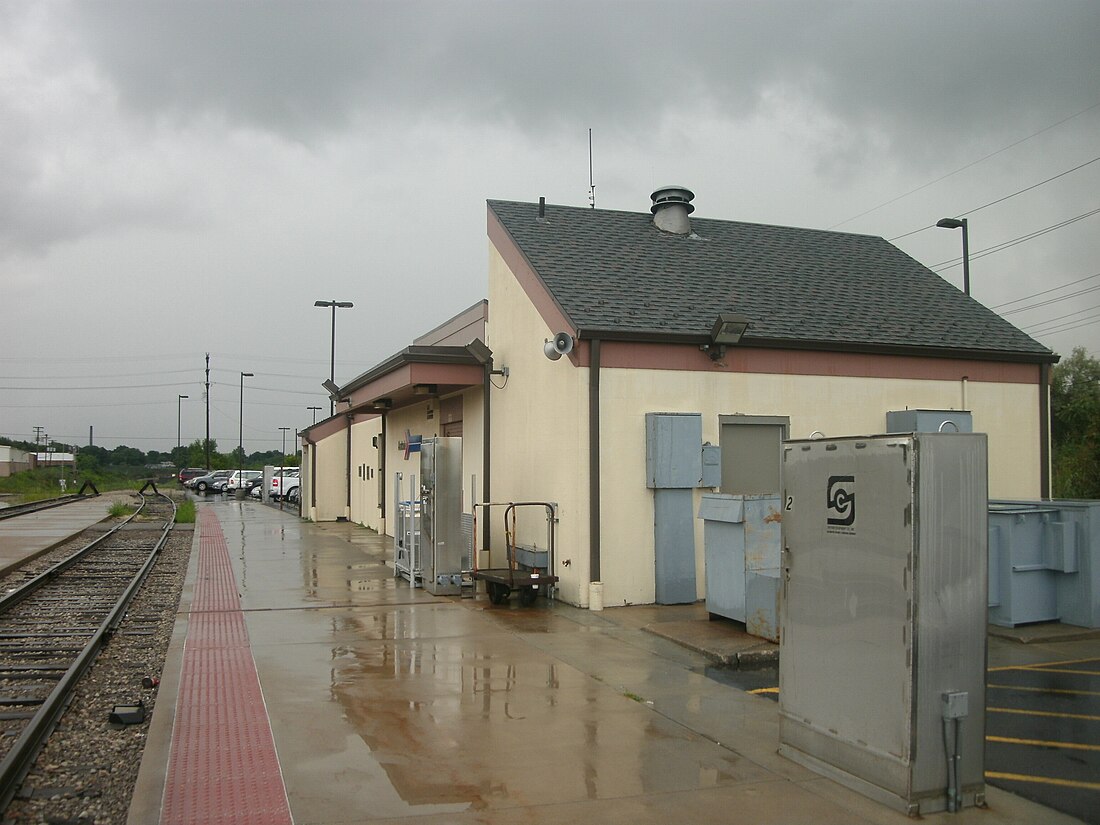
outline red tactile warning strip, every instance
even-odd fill
[[[232,823],[236,825],[290,825],[292,821],[280,767],[240,605],[225,538],[216,515],[208,510],[200,514],[200,554],[184,652],[160,825],[195,825],[199,823]]]

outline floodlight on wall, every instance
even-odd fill
[[[339,386],[334,383],[331,379],[326,379],[321,385],[333,398],[339,394]]]
[[[379,398],[372,402],[372,406],[377,409],[386,410],[390,409],[392,406],[392,399],[388,398]]]
[[[479,339],[475,339],[464,347],[481,365],[492,365],[492,352],[486,344]]]
[[[751,322],[750,318],[737,313],[719,313],[710,331],[711,343],[700,345],[700,349],[708,353],[712,360],[718,360],[725,355],[726,347],[740,342]]]
[[[413,394],[419,396],[426,396],[438,394],[438,385],[434,384],[416,384],[413,388]]]

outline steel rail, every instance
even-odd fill
[[[96,496],[75,493],[56,498],[14,505],[0,509],[0,520],[21,516],[38,512]]]
[[[166,523],[160,537],[136,575],[80,653],[66,671],[0,763],[0,812],[5,811],[21,785],[42,746],[63,714],[80,679],[91,665],[99,651],[119,626],[130,603],[152,568],[173,526],[176,505],[166,494],[157,494],[171,503],[173,515]],[[142,505],[134,516],[144,508],[146,498],[142,495]],[[65,561],[70,563],[75,556]]]
[[[91,552],[95,547],[119,531],[139,515],[147,504],[144,494],[138,493],[142,499],[140,506],[127,518],[113,528],[45,571],[34,577],[10,592],[0,596],[0,614],[13,607],[19,603],[83,558],[87,554]],[[170,498],[162,494],[158,494],[167,499],[171,502]],[[174,514],[175,505],[172,501]]]

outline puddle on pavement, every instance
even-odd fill
[[[736,688],[740,690],[777,701],[779,680],[778,675],[778,663],[752,668],[741,668],[725,666],[707,666],[702,671],[704,675],[722,684]]]

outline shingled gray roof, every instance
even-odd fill
[[[691,217],[692,235],[684,236],[658,231],[650,214],[547,205],[544,219],[538,219],[538,204],[490,200],[488,205],[581,336],[650,340],[705,340],[719,312],[739,312],[753,319],[744,344],[848,350],[936,350],[936,354],[1038,362],[1057,360],[1051,351],[880,237]]]

